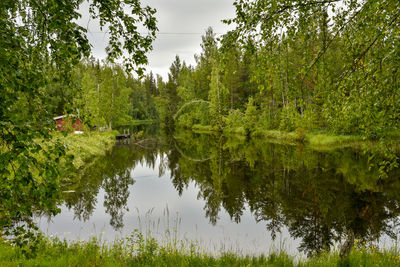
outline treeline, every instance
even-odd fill
[[[176,125],[189,128],[206,126],[215,130],[230,130],[249,134],[255,131],[276,129],[284,131],[293,131],[299,128],[309,131],[321,131],[339,134],[354,134],[374,138],[396,134],[399,128],[400,102],[400,74],[399,3],[395,1],[358,2],[350,1],[341,7],[333,1],[297,4],[280,9],[280,1],[268,8],[269,4],[262,5],[263,1],[240,1],[236,5],[238,15],[233,21],[239,26],[218,40],[210,27],[203,37],[201,54],[196,57],[196,66],[186,66],[177,56],[170,69],[167,83],[159,83],[161,120],[167,123],[174,121]],[[271,16],[265,22],[258,13]]]
[[[129,125],[136,120],[153,120],[157,118],[157,113],[153,99],[151,95],[155,93],[156,88],[154,79],[152,73],[143,79],[136,79],[131,74],[127,74],[121,66],[102,63],[91,59],[80,64],[75,71],[76,78],[79,97],[74,101],[74,105],[81,108],[80,112],[87,123],[92,126],[104,126],[111,128],[116,126]]]
[[[60,73],[54,72],[49,80],[42,88],[42,100],[39,108],[43,110],[47,117],[52,117],[67,114],[72,114],[76,115],[89,127],[102,127],[110,129],[120,126],[129,125],[138,120],[156,120],[158,117],[154,101],[152,95],[156,94],[156,83],[152,73],[141,79],[136,78],[129,74],[119,65],[97,60],[93,58],[83,60],[71,71],[70,78],[71,82],[67,84],[64,83],[64,79],[60,77]],[[28,120],[32,113],[19,108],[30,103],[29,96],[22,96],[16,104],[15,116],[24,117]]]

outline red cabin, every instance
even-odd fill
[[[56,117],[52,118],[56,121],[57,130],[60,131],[67,131],[69,127],[70,128],[74,129],[76,131],[82,131],[82,124],[81,120],[74,115],[64,115]]]

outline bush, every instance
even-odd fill
[[[185,128],[191,128],[195,125],[197,124],[204,125],[208,125],[209,123],[209,114],[208,105],[202,104],[200,102],[200,104],[189,106],[181,115],[177,117],[176,122],[178,126]]]
[[[228,116],[225,117],[224,120],[226,126],[228,130],[232,130],[243,126],[245,122],[244,118],[244,114],[238,110],[230,110]]]
[[[195,120],[193,116],[191,114],[185,113],[187,114],[182,114],[179,118],[178,122],[177,120],[177,125],[184,128],[190,128],[195,124]]]

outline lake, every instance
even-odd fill
[[[51,218],[44,216],[36,218],[42,231],[68,239],[89,239],[92,235],[107,240],[128,236],[136,229],[147,232],[160,239],[196,240],[207,251],[231,251],[246,254],[259,254],[282,249],[291,254],[311,254],[339,244],[351,230],[356,238],[382,246],[394,244],[398,234],[398,222],[400,210],[400,193],[399,169],[390,170],[385,177],[378,169],[382,158],[378,155],[372,155],[348,148],[317,151],[306,146],[277,144],[264,139],[229,137],[216,134],[200,134],[189,131],[177,131],[173,134],[160,134],[127,144],[118,143],[105,156],[95,159],[79,176],[63,185],[63,201],[60,214]]]

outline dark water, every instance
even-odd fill
[[[165,237],[165,233],[184,239],[198,240],[209,250],[218,249],[238,251],[254,254],[282,248],[293,254],[301,252],[308,254],[332,247],[343,239],[351,229],[356,238],[382,245],[392,245],[398,235],[398,221],[400,210],[400,171],[396,169],[388,173],[388,177],[383,177],[376,167],[382,158],[347,149],[318,152],[305,147],[275,144],[259,139],[249,140],[181,131],[174,134],[149,138],[137,144],[117,144],[106,156],[99,158],[78,178],[64,185],[64,202],[61,213],[49,221],[43,217],[39,220],[41,229],[51,234],[73,239],[81,238],[86,239],[93,235],[109,240],[128,235],[135,229],[150,231],[161,238]]]

